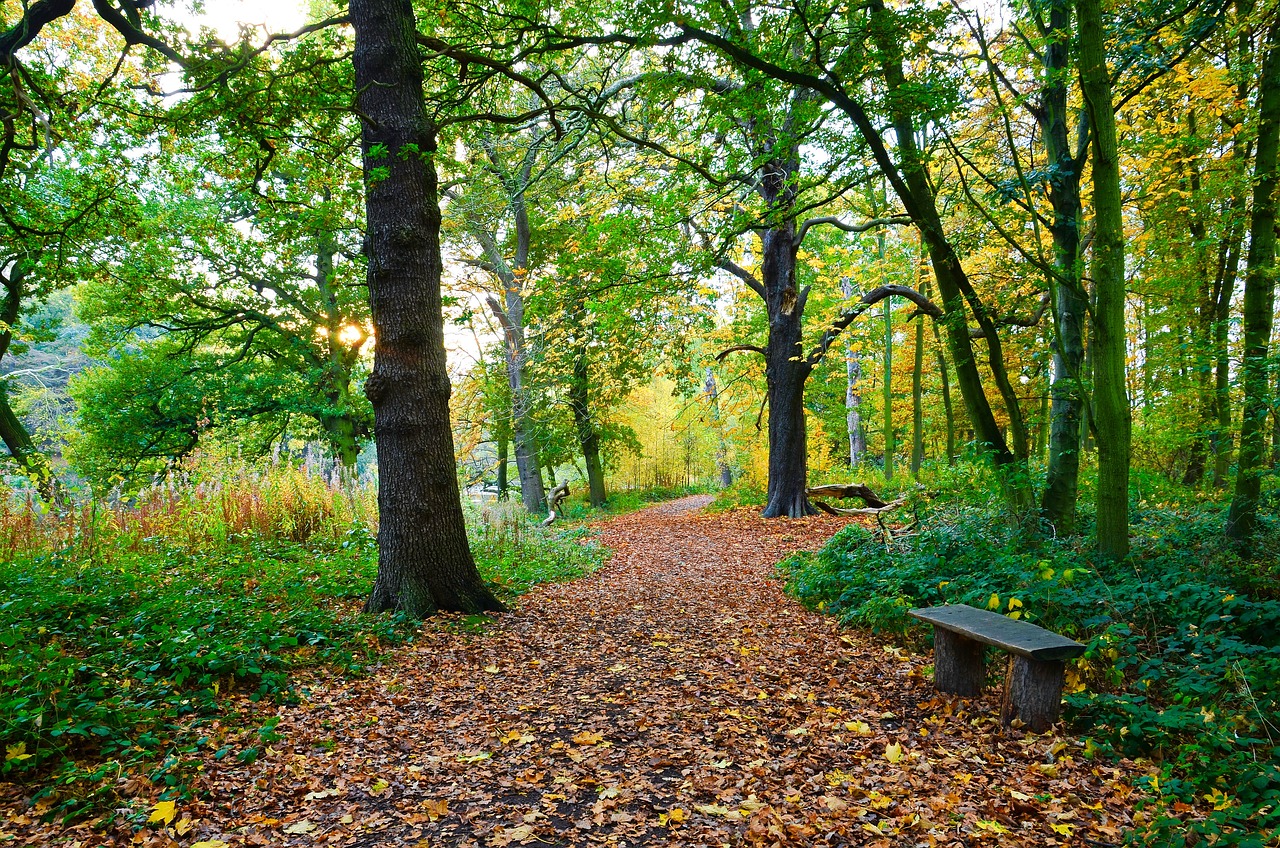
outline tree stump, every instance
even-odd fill
[[[1020,656],[1013,656],[1006,686],[1006,695],[1002,718],[1003,724],[1008,727],[1015,717],[1019,719],[1034,733],[1044,733],[1059,719],[1066,664],[1060,660],[1039,661]]]
[[[980,696],[985,678],[985,646],[981,643],[958,634],[941,628],[934,628],[935,648],[935,686],[940,691],[966,697]]]

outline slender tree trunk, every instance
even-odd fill
[[[1129,548],[1128,489],[1130,463],[1131,413],[1126,387],[1125,256],[1118,144],[1110,75],[1105,52],[1106,37],[1100,0],[1077,0],[1081,86],[1093,129],[1092,152],[1092,176],[1095,221],[1094,272],[1097,299],[1093,324],[1093,345],[1095,349],[1094,418],[1098,441],[1097,545],[1100,556],[1117,559],[1127,556]]]
[[[913,419],[912,424],[913,434],[911,460],[911,475],[918,478],[923,459],[924,450],[922,384],[925,331],[923,315],[916,317],[914,361],[912,385]]]
[[[513,320],[510,327],[504,326],[505,333],[503,348],[512,401],[512,434],[522,502],[526,510],[533,514],[545,511],[545,492],[538,446],[533,430],[529,395],[525,382],[525,352],[522,327]]]
[[[950,386],[950,381],[944,347],[938,325],[934,322],[933,329],[937,364],[940,378],[942,399],[943,400],[946,432],[946,453],[948,464],[954,466],[957,458],[955,418]]]
[[[434,129],[424,113],[423,82],[413,10],[409,0],[351,0],[350,12],[356,38],[353,59],[362,125],[362,151],[366,184],[368,282],[375,337],[375,361],[365,389],[373,406],[379,465],[379,570],[365,609],[370,611],[399,610],[422,617],[441,609],[474,612],[503,609],[481,580],[469,550],[458,485],[449,412],[450,385],[444,353],[437,183],[432,157],[436,149]]]
[[[497,457],[497,500],[504,501],[508,499],[508,460],[509,442],[504,429],[495,437]]]
[[[1084,355],[1083,331],[1087,307],[1080,250],[1083,212],[1080,186],[1090,130],[1086,111],[1077,129],[1077,149],[1073,150],[1070,140],[1068,74],[1070,64],[1071,0],[1053,0],[1050,9],[1050,28],[1054,35],[1044,52],[1044,81],[1041,123],[1047,159],[1055,170],[1055,179],[1049,182],[1048,193],[1055,214],[1050,228],[1053,241],[1053,267],[1049,275],[1054,317],[1053,373],[1050,391],[1050,420],[1046,483],[1040,506],[1043,518],[1062,536],[1074,533],[1078,494],[1080,447],[1084,387],[1081,374]]]
[[[1034,496],[1026,466],[1025,428],[1011,426],[1015,449],[1011,452],[992,411],[975,358],[967,317],[971,313],[988,340],[988,360],[1012,421],[1021,421],[1016,397],[1009,401],[1010,388],[1004,368],[997,327],[974,289],[952,244],[947,240],[925,159],[915,140],[915,114],[908,108],[909,98],[901,95],[907,86],[900,44],[895,39],[896,13],[888,10],[882,0],[872,0],[873,38],[884,58],[881,67],[890,96],[889,104],[899,156],[900,179],[894,186],[920,232],[931,261],[945,313],[946,330],[957,382],[981,450],[989,453],[1013,515],[1021,522],[1034,507]],[[853,110],[850,114],[868,141],[879,141],[874,129],[867,126],[864,116]]]
[[[706,379],[704,389],[708,397],[711,413],[713,429],[717,438],[716,461],[719,474],[721,488],[729,488],[733,483],[733,473],[728,461],[728,444],[724,431],[718,399],[718,387],[713,370],[709,365],[706,369]]]
[[[574,360],[573,373],[569,388],[569,400],[573,415],[580,448],[583,454],[587,474],[589,499],[592,507],[599,507],[604,503],[606,496],[603,470],[600,453],[600,440],[590,413],[589,401],[590,397],[588,365],[585,348],[580,348]]]
[[[1235,489],[1227,520],[1226,533],[1229,538],[1241,542],[1249,541],[1256,530],[1262,471],[1265,465],[1265,429],[1270,400],[1268,396],[1268,358],[1274,311],[1276,240],[1277,168],[1280,143],[1280,24],[1273,24],[1267,29],[1262,71],[1258,81],[1260,96],[1260,117],[1255,161],[1253,199],[1243,305],[1244,336],[1242,420]]]
[[[845,339],[846,375],[846,419],[849,448],[849,460],[850,468],[855,468],[867,450],[861,415],[861,397],[858,387],[858,383],[861,377],[861,362],[850,337]],[[841,279],[841,289],[847,303],[853,295],[853,284],[851,278],[845,277]]]
[[[883,366],[883,397],[884,475],[886,480],[892,480],[894,475],[894,457],[896,450],[892,410],[892,382],[893,336],[892,307],[890,299],[885,299],[883,307],[884,341]],[[880,235],[879,255],[882,264],[884,255],[884,236]]]

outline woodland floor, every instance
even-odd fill
[[[22,844],[68,839],[81,845],[282,846],[731,845],[1053,845],[1117,843],[1132,814],[1134,765],[1087,761],[1073,736],[1002,734],[996,722],[1000,687],[975,702],[936,697],[927,671],[930,655],[838,626],[785,597],[771,566],[791,550],[816,548],[849,520],[828,517],[766,522],[749,510],[702,516],[703,498],[688,498],[603,522],[597,528],[614,559],[589,579],[537,589],[476,633],[461,619],[428,623],[422,636],[367,679],[303,679],[300,704],[273,708],[282,737],[253,765],[210,758],[196,784],[198,799],[179,802],[168,827],[105,834],[78,827],[55,836],[11,809],[0,824]]]

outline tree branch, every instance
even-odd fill
[[[800,225],[793,240],[795,245],[800,246],[810,228],[821,225],[831,225],[847,233],[862,233],[881,226],[904,224],[909,224],[913,221],[908,215],[895,215],[871,219],[860,224],[848,224],[836,216],[821,216],[812,218],[805,221]]]
[[[895,284],[889,284],[877,288],[863,295],[861,299],[851,307],[843,310],[837,320],[826,330],[818,343],[806,358],[806,362],[812,367],[817,365],[823,358],[838,335],[870,307],[887,298],[895,295],[903,297],[917,304],[919,311],[936,319],[941,319],[944,314],[942,309],[932,302],[929,298],[912,288]]]
[[[716,355],[716,361],[723,361],[730,353],[737,352],[753,352],[767,357],[767,351],[763,348],[753,345],[744,344],[735,346],[728,348]]]

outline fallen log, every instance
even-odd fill
[[[906,496],[892,502],[884,503],[879,506],[859,508],[843,508],[833,507],[826,503],[816,499],[811,501],[814,506],[831,515],[863,515],[878,516],[891,511],[903,505]]]
[[[833,484],[806,488],[806,495],[813,497],[842,498],[858,498],[864,501],[866,506],[872,508],[881,508],[889,505],[864,483],[855,484]]]
[[[550,492],[547,499],[549,510],[549,516],[542,522],[542,526],[546,527],[551,525],[557,517],[557,512],[560,508],[560,504],[569,496],[569,487],[567,481],[554,487]]]

